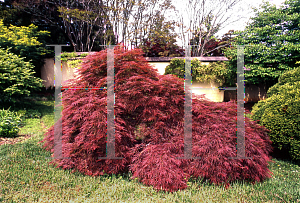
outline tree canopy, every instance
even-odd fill
[[[148,35],[144,39],[143,43],[139,46],[145,52],[145,56],[152,57],[158,57],[162,56],[167,57],[184,56],[184,50],[179,47],[176,43],[176,37],[178,36],[175,32],[175,26],[176,22],[174,21],[167,21],[163,15],[162,16],[161,12],[157,12],[155,16],[152,20],[152,25],[154,25],[149,31]]]
[[[297,67],[296,62],[299,61],[300,55],[300,46],[299,42],[300,36],[299,24],[300,18],[300,1],[288,0],[279,8],[276,8],[276,6],[266,2],[261,5],[262,11],[258,11],[258,9],[254,9],[256,16],[252,18],[252,22],[248,24],[244,31],[235,32],[236,36],[233,43],[234,47],[229,48],[225,51],[225,55],[230,59],[230,63],[233,69],[236,68],[236,45],[245,45],[244,51],[245,55],[245,67],[250,70],[245,72],[245,81],[252,84],[263,83],[267,83],[272,85],[276,83],[278,78],[284,71],[293,69]]]
[[[43,56],[50,52],[49,48],[45,47],[45,40],[49,35],[49,31],[39,31],[37,26],[32,24],[28,26],[16,26],[12,25],[8,26],[8,27],[4,25],[3,20],[0,20],[0,47],[5,49],[10,48],[10,52],[11,52],[19,56],[24,57],[24,61],[31,61],[35,68],[39,68],[42,64],[42,60],[41,60]]]

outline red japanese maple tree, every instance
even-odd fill
[[[184,156],[184,102],[185,98],[184,81],[172,75],[160,75],[145,59],[140,49],[125,51],[123,47],[116,47],[114,52],[115,92],[115,133],[116,157],[123,157],[123,159],[98,159],[98,157],[106,157],[107,109],[107,90],[68,90],[63,92],[62,103],[62,152],[64,157],[68,157],[71,159],[54,159],[51,163],[63,168],[77,170],[87,175],[95,176],[105,174],[114,174],[132,172],[133,178],[137,178],[146,185],[151,185],[158,190],[173,191],[187,188],[187,181],[191,178],[203,177],[217,184],[224,183],[228,187],[233,180],[261,181],[272,176],[268,168],[269,154],[272,150],[270,141],[265,128],[246,118],[245,123],[245,151],[247,157],[253,157],[253,159],[229,159],[236,156],[236,104],[230,102],[224,103],[215,103],[200,98],[192,100],[192,129],[193,143],[192,152],[194,157],[201,157],[201,159],[177,159]],[[65,85],[71,86],[98,87],[106,87],[107,69],[107,52],[105,50],[90,55],[85,58],[79,70],[81,76],[68,81]],[[47,132],[43,141],[45,149],[53,151],[54,143],[54,125]]]

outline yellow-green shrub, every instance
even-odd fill
[[[26,95],[29,96],[33,91],[40,90],[44,86],[42,83],[43,80],[34,76],[34,72],[33,68],[34,68],[32,64],[24,61],[24,58],[21,58],[14,54],[9,52],[9,50],[0,49],[0,93],[1,97],[0,98],[0,102],[7,102],[12,103]]]
[[[226,76],[229,74],[229,70],[224,62],[220,61],[216,62],[212,62],[207,65],[203,65],[199,60],[195,59],[193,59],[192,61],[191,59],[192,80],[194,81],[203,82],[207,82],[214,81],[218,83],[224,83]],[[170,65],[167,66],[164,75],[171,74],[178,76],[180,78],[184,78],[185,68],[185,61],[186,60],[182,59],[175,58],[170,61]]]
[[[265,126],[266,128],[270,130],[269,134],[271,139],[276,147],[280,149],[286,148],[289,152],[290,155],[293,160],[300,160],[300,90],[300,66],[299,68],[286,72],[279,78],[279,82],[272,87],[268,91],[268,98],[265,100],[259,102],[253,107],[252,114],[253,112],[252,119],[259,120],[260,124]]]

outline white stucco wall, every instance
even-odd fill
[[[45,62],[41,69],[41,78],[44,80],[43,83],[47,89],[51,86],[54,87],[54,58],[48,58],[44,60],[46,61]]]
[[[148,63],[154,67],[154,68],[158,70],[158,73],[162,75],[165,73],[165,68],[171,63],[167,62],[150,62]]]
[[[220,91],[217,89],[204,89],[207,88],[215,88],[219,86],[218,84],[212,83],[199,83],[193,82],[192,85],[193,88],[191,92],[198,95],[205,94],[205,97],[212,101],[218,102],[222,102],[224,98],[224,91]],[[53,58],[51,59],[46,59],[45,61],[45,65],[42,67],[41,72],[41,76],[44,81],[43,83],[48,89],[51,85],[53,88],[54,84],[54,60]],[[73,71],[73,69],[68,67],[67,63],[64,61],[62,61],[62,84],[67,80],[73,78],[78,74],[75,73],[79,70],[76,67]],[[169,62],[149,62],[153,67],[153,68],[157,69],[159,74],[163,75],[165,71],[166,66],[169,65]],[[208,62],[204,62],[203,64],[208,64]]]
[[[221,90],[215,89],[220,86],[220,85],[213,82],[211,83],[205,83],[193,82],[192,85],[192,93],[196,94],[197,95],[201,95],[205,94],[205,97],[210,100],[216,102],[223,102],[224,98],[224,90]],[[163,75],[165,71],[165,68],[171,63],[167,62],[149,62],[154,68],[158,69],[159,74]],[[201,64],[206,65],[210,64],[208,63],[210,62],[201,62]],[[209,89],[204,89],[207,88]]]
[[[192,82],[192,93],[196,94],[197,95],[201,95],[205,94],[204,96],[208,99],[215,102],[223,102],[224,98],[224,90],[222,90],[216,89],[221,85],[213,82],[209,83]]]

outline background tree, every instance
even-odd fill
[[[147,41],[151,41],[150,38],[153,38],[153,33],[160,31],[156,28],[160,26],[164,31],[163,33],[167,31],[170,35],[174,30],[174,25],[175,21],[171,20],[167,20],[169,14],[175,11],[175,8],[170,0],[151,0],[143,1],[139,0],[136,5],[135,10],[133,14],[133,18],[131,22],[131,29],[129,33],[131,42],[136,48]],[[163,36],[167,37],[164,33]],[[174,35],[174,33],[171,34]]]
[[[175,44],[177,35],[174,31],[175,31],[175,22],[173,21],[166,21],[164,16],[158,11],[152,20],[151,24],[154,25],[148,34],[144,40],[144,41],[139,47],[145,52],[145,56],[152,57],[168,56],[172,57],[177,56],[184,56],[184,50],[179,47],[179,46]]]
[[[114,36],[108,39],[106,35],[109,31],[111,27],[109,20],[106,14],[105,8],[102,2],[92,1],[82,1],[82,5],[74,4],[70,4],[65,7],[60,5],[57,10],[62,14],[60,16],[63,20],[65,31],[70,39],[75,51],[81,51],[79,52],[89,51],[89,53],[92,49],[96,38],[102,35],[103,44],[111,43],[115,42]],[[114,35],[111,32],[110,35]]]
[[[38,27],[37,30],[46,30],[50,32],[50,36],[45,39],[47,45],[48,44],[64,44],[69,43],[67,39],[69,39],[68,38],[60,27],[55,24],[56,23],[52,24],[45,20],[44,17],[47,16],[52,19],[57,13],[57,18],[59,18],[58,14],[57,12],[49,13],[48,13],[44,11],[41,13],[45,13],[45,16],[41,17],[37,15],[34,15],[27,10],[18,8],[19,7],[14,6],[15,4],[15,0],[5,0],[2,2],[0,2],[0,16],[3,20],[4,25],[7,26],[13,25],[18,26],[30,26],[28,25],[33,24]],[[63,50],[67,51],[71,51],[73,47],[63,47]],[[52,49],[50,49],[51,54],[53,55]]]
[[[12,1],[10,0],[6,0],[4,1],[0,1],[0,17],[3,21],[4,25],[9,26],[9,25],[24,26],[29,26],[31,23],[32,19],[32,15],[29,14],[25,12],[21,12],[12,5]]]
[[[293,69],[297,67],[296,62],[299,61],[300,55],[300,46],[299,42],[300,34],[299,28],[300,12],[300,1],[287,0],[278,10],[275,5],[271,5],[267,2],[265,2],[261,5],[262,11],[255,9],[256,15],[248,25],[244,31],[235,32],[236,37],[233,43],[234,47],[227,48],[225,54],[230,59],[231,67],[232,69],[236,69],[236,44],[247,45],[244,50],[245,54],[245,67],[250,70],[245,72],[245,76],[246,82],[252,84],[265,83],[271,86],[277,82],[278,78],[284,71]]]
[[[37,19],[34,23],[38,24],[55,27],[64,32],[67,37],[68,41],[63,43],[70,43],[75,51],[91,51],[95,42],[100,39],[107,39],[113,41],[112,37],[106,37],[113,34],[109,31],[111,27],[107,15],[109,8],[106,1],[98,1],[94,0],[90,1],[76,1],[70,0],[66,1],[56,0],[51,1],[49,0],[42,1],[26,0],[24,1],[14,0],[13,5],[20,10],[28,13],[32,15]],[[103,44],[103,42],[98,42],[98,44]]]
[[[154,25],[150,24],[159,9],[163,15],[172,8],[171,0],[148,0],[144,1],[138,0],[127,0],[123,1],[119,0],[82,0],[84,1],[72,0],[65,1],[57,0],[47,0],[43,1],[27,0],[12,0],[15,7],[36,17],[41,24],[46,22],[49,25],[55,26],[63,31],[67,37],[69,43],[73,45],[75,51],[92,51],[94,44],[102,45],[110,43],[115,45],[121,41],[125,46],[129,46],[130,43],[135,43],[136,48],[144,41],[145,37]]]
[[[204,0],[200,1],[196,0],[189,0],[186,7],[180,10],[178,15],[179,17],[178,21],[180,26],[181,37],[184,44],[189,43],[193,45],[200,45],[192,48],[193,54],[195,56],[203,56],[205,52],[205,46],[213,37],[218,31],[229,24],[233,23],[237,21],[242,18],[240,14],[236,16],[233,14],[227,15],[241,4],[243,0],[226,0],[210,1]],[[240,8],[239,10],[241,14],[244,9]],[[188,14],[188,17],[185,15]]]
[[[233,40],[233,36],[234,30],[229,30],[228,32],[223,35],[221,39],[217,39],[216,37],[212,36],[210,40],[205,44],[204,49],[203,56],[224,56],[223,50],[227,47],[229,47],[231,44]],[[205,39],[206,35],[203,35],[201,44],[200,42],[199,44],[199,37],[196,33],[193,38],[190,41],[190,45],[196,45],[203,44]],[[193,53],[192,51],[192,56],[197,56],[197,51],[195,54],[195,48]]]

